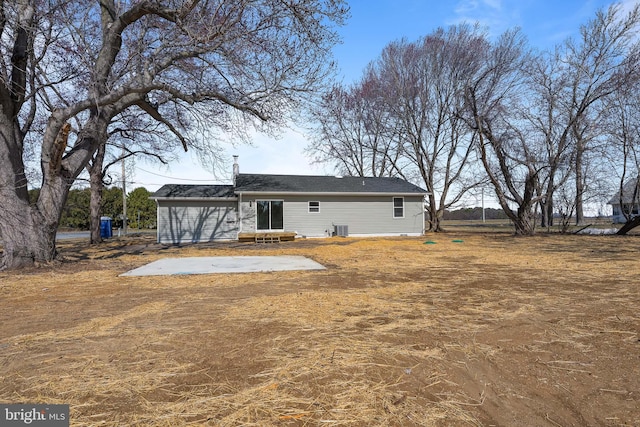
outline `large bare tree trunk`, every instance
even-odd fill
[[[37,204],[30,205],[29,200],[26,175],[22,158],[24,136],[13,113],[15,104],[9,99],[4,99],[0,111],[0,164],[11,166],[0,168],[0,198],[2,205],[0,212],[0,234],[2,238],[3,252],[0,261],[0,269],[15,268],[53,261],[56,253],[55,235],[61,210],[55,211],[55,204],[62,205],[66,196],[65,191],[55,193],[47,189],[41,191]]]
[[[90,244],[97,244],[102,242],[101,229],[100,231],[101,221],[101,211],[103,187],[101,176],[101,174],[97,176],[91,172],[90,177]]]
[[[99,140],[96,136],[104,135],[108,119],[95,116],[87,122],[85,128],[79,135],[72,153],[65,157],[65,152],[70,126],[51,115],[49,120],[42,147],[41,163],[43,178],[38,198],[34,205],[29,204],[27,186],[22,159],[17,157],[22,154],[22,134],[16,130],[16,125],[7,120],[0,115],[0,160],[0,164],[7,164],[3,158],[11,158],[13,167],[9,170],[0,168],[0,198],[3,204],[0,210],[0,229],[3,241],[4,251],[0,265],[0,269],[14,269],[24,266],[52,262],[57,255],[55,236],[61,215],[70,187],[86,162],[86,158],[96,149]]]
[[[488,177],[494,188],[495,194],[501,207],[513,224],[515,235],[530,236],[535,234],[535,222],[534,205],[540,201],[534,198],[537,180],[537,174],[531,165],[527,165],[528,171],[525,179],[523,193],[519,194],[520,189],[513,171],[513,167],[508,164],[509,154],[505,152],[501,146],[502,141],[494,135],[489,124],[479,115],[474,95],[470,92],[471,105],[473,109],[473,119],[477,128],[478,136],[477,146],[479,150],[481,160]],[[489,149],[498,166],[494,168],[490,159]],[[518,207],[515,213],[510,206],[510,200],[516,203]]]
[[[19,198],[14,194],[2,194],[4,209],[0,210],[0,229],[3,241],[3,255],[0,269],[11,268],[18,268],[40,264],[47,263],[53,260],[56,254],[55,237],[57,225],[49,222],[39,211],[36,206],[29,206],[28,201]]]
[[[428,197],[429,202],[427,207],[429,218],[429,227],[428,231],[438,232],[442,232],[443,230],[441,223],[443,215],[443,209],[439,209],[438,205],[436,202],[435,197],[432,192]]]
[[[631,219],[627,220],[627,222],[620,228],[616,234],[619,235],[626,235],[628,232],[637,227],[640,226],[640,216],[636,216]]]
[[[576,187],[576,198],[575,202],[576,216],[576,225],[581,225],[584,221],[584,207],[583,203],[584,189],[583,164],[584,147],[582,143],[578,143],[578,146],[576,150],[575,171]]]
[[[555,191],[554,178],[554,172],[552,171],[549,177],[549,181],[547,184],[544,198],[539,204],[541,211],[541,219],[540,224],[542,228],[548,228],[554,226],[554,204],[553,200]]]
[[[106,150],[106,144],[101,144],[98,149],[89,168],[90,180],[90,244],[96,244],[101,243],[102,239],[100,229],[100,223],[103,191],[104,187],[103,182],[104,175],[103,168],[104,158]]]
[[[526,200],[520,202],[516,211],[513,211],[510,207],[505,195],[501,189],[497,188],[496,193],[499,203],[507,216],[512,221],[514,228],[514,234],[520,236],[531,236],[535,234],[535,228],[536,224],[534,210],[535,203],[532,200],[530,196],[525,195]]]
[[[535,215],[533,211],[533,204],[527,205],[522,205],[517,209],[516,217],[513,221],[516,235],[525,236],[531,236],[535,234]]]
[[[3,202],[3,206],[0,210],[0,231],[2,236],[4,250],[0,264],[0,269],[10,268],[12,269],[51,262],[55,259],[57,252],[55,242],[55,237],[59,220],[69,189],[63,178],[58,176],[45,181],[36,204],[30,206],[25,182],[23,191],[17,182],[12,186],[0,185],[0,198]],[[7,182],[6,178],[8,174],[2,173],[2,181]]]

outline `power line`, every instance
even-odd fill
[[[165,175],[160,174],[149,171],[139,167],[135,168],[138,169],[144,172],[157,176],[170,179],[173,180],[183,181],[198,182],[210,182],[219,181],[221,180],[209,179],[197,179],[179,178],[171,176]]]

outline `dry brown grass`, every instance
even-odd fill
[[[516,238],[506,234],[467,233],[431,235],[424,238],[310,240],[269,245],[211,244],[179,248],[158,246],[145,238],[118,239],[96,249],[79,242],[62,244],[65,263],[40,269],[0,273],[0,402],[70,403],[72,425],[236,426],[301,425],[397,426],[504,425],[640,425],[639,329],[640,241],[639,237],[551,236]],[[154,277],[118,277],[120,273],[163,257],[238,255],[305,255],[329,267],[324,271]]]

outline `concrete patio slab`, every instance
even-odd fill
[[[178,275],[203,274],[264,272],[298,270],[321,270],[326,268],[320,264],[303,256],[232,256],[228,257],[203,257],[169,258],[161,259],[119,275],[122,276]]]

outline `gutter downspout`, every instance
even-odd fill
[[[239,223],[237,236],[237,240],[239,240],[239,234],[242,233],[243,218],[242,211],[242,192],[238,193],[238,217],[237,219]]]
[[[160,208],[159,203],[157,199],[155,199],[156,207],[156,225],[157,243],[160,243],[160,221],[159,223],[160,215]]]
[[[424,195],[423,197],[421,209],[422,213],[422,235],[425,235],[426,231],[425,224],[425,200],[427,195]]]
[[[238,231],[236,238],[239,241],[239,235],[242,231],[243,216],[242,213],[242,192],[237,192],[233,191],[238,195],[238,199],[237,203],[238,203],[237,211]],[[240,172],[238,161],[239,155],[233,155],[234,161],[232,171],[232,178],[234,190],[235,190],[237,183],[237,178]]]

